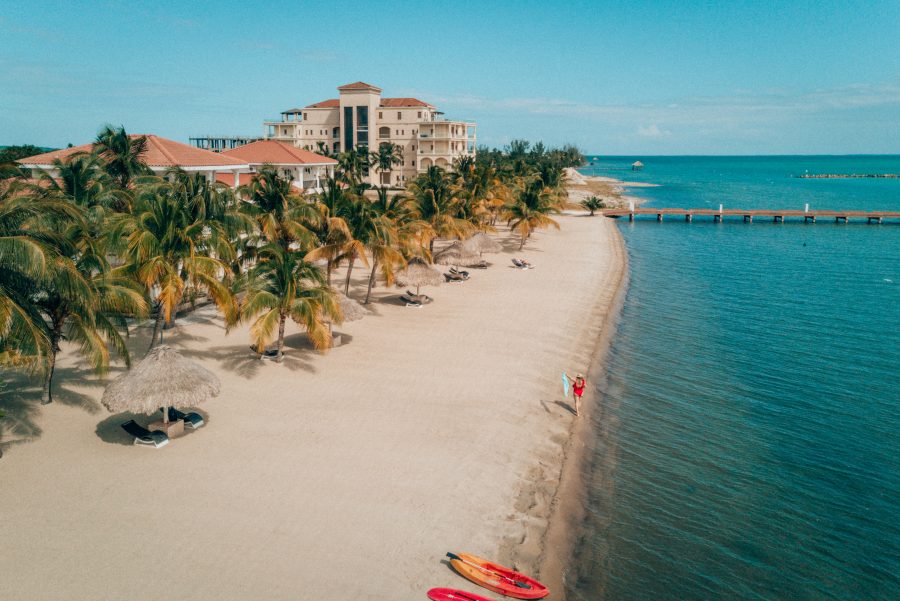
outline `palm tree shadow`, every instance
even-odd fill
[[[28,379],[19,373],[14,377],[7,377],[8,382],[13,385],[11,390],[7,390],[0,394],[0,410],[5,415],[0,422],[0,451],[21,443],[29,442],[37,438],[43,433],[37,422],[40,412],[40,406],[32,390],[35,386],[29,386]]]

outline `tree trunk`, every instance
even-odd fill
[[[51,333],[51,339],[50,352],[48,358],[48,365],[42,390],[41,403],[45,405],[53,402],[52,395],[52,381],[55,369],[55,362],[57,354],[60,350],[59,343],[61,336],[62,323],[58,321],[54,320],[53,327]]]
[[[521,241],[519,250],[522,250],[526,241],[527,237],[523,235],[521,238]]]
[[[349,296],[349,289],[351,278],[352,271],[354,266],[355,258],[355,253],[350,256],[346,278],[345,287],[345,295]]]
[[[164,314],[164,310],[161,304],[160,306],[154,324],[154,326],[149,346],[146,353],[148,353],[154,348],[158,335],[161,335],[161,327],[163,319]]]
[[[332,261],[330,259],[326,261],[326,268],[327,284],[330,288],[331,284],[332,262]]]
[[[373,257],[373,264],[369,280],[368,285],[367,293],[363,304],[368,304],[371,292],[375,281],[375,277],[377,264],[377,259]]]
[[[280,316],[278,335],[277,346],[277,352],[276,361],[280,364],[283,360],[284,334],[285,330],[286,318],[286,313],[282,312]]]

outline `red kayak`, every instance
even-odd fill
[[[427,592],[427,597],[433,601],[494,601],[488,598],[461,590],[446,588],[433,588]]]
[[[549,594],[548,589],[541,583],[525,575],[506,567],[476,556],[464,553],[447,553],[452,567],[462,576],[483,587],[506,596],[522,599],[541,599]]]

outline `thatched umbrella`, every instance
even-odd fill
[[[443,277],[441,273],[429,265],[423,260],[419,258],[412,258],[405,268],[396,274],[395,280],[399,286],[415,286],[417,296],[421,285],[439,285],[443,282]]]
[[[464,250],[473,253],[478,253],[480,258],[483,252],[494,253],[501,252],[502,248],[499,242],[493,239],[483,232],[478,232],[468,239],[462,244]]]
[[[445,265],[470,265],[478,262],[478,257],[466,249],[461,241],[455,241],[434,255],[434,263]]]
[[[340,292],[336,292],[337,297],[343,317],[343,321],[355,321],[361,319],[367,315],[368,313],[359,302],[352,299]]]
[[[195,406],[219,394],[220,384],[218,377],[205,368],[185,358],[171,347],[164,345],[155,348],[135,367],[117,378],[107,386],[101,400],[102,404],[112,413],[127,411],[138,413],[152,414],[163,408],[163,421],[167,423],[169,419],[167,407],[178,406],[190,407]]]

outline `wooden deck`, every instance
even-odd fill
[[[862,211],[850,210],[846,211],[824,210],[755,210],[733,209],[637,208],[606,209],[601,211],[604,216],[615,218],[627,216],[631,222],[638,216],[655,216],[657,221],[663,221],[665,216],[672,216],[683,217],[685,221],[691,222],[695,216],[711,217],[715,222],[724,221],[726,217],[741,217],[743,222],[752,222],[756,219],[770,219],[775,222],[783,222],[789,218],[801,219],[805,222],[816,223],[818,218],[832,220],[836,223],[847,222],[854,219],[864,220],[868,223],[880,224],[887,220],[900,220],[900,211]]]

